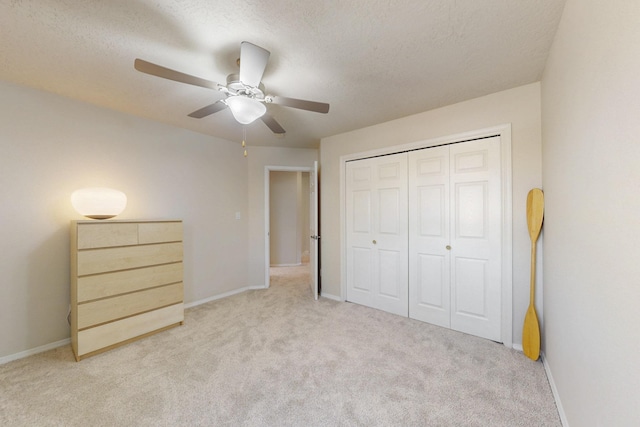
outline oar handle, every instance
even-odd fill
[[[530,305],[534,306],[535,285],[535,281],[536,273],[535,275],[536,265],[536,244],[537,240],[531,240],[531,252],[530,285]]]

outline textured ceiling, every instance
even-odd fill
[[[155,77],[135,71],[132,64],[137,57],[189,74],[225,84],[227,75],[236,72],[241,41],[247,40],[272,52],[263,80],[267,93],[330,103],[332,108],[326,115],[270,104],[267,111],[288,131],[285,137],[275,137],[259,119],[247,127],[247,144],[298,147],[317,147],[320,138],[440,107],[539,80],[562,12],[564,0],[352,0],[348,1],[278,0],[221,1],[213,0],[5,0],[0,3],[0,79],[6,80],[233,141],[241,141],[242,128],[226,110],[200,120],[186,115],[223,97],[219,92]],[[47,111],[33,112],[34,122]]]

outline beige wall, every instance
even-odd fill
[[[185,301],[192,302],[247,286],[247,162],[237,144],[118,113],[44,92],[0,82],[0,226],[2,230],[0,242],[0,357],[9,355],[68,338],[69,330],[66,318],[69,302],[69,220],[82,218],[71,208],[69,196],[76,189],[89,186],[108,186],[127,193],[129,204],[120,218],[179,218],[184,220]],[[235,220],[235,212],[242,212],[242,221]]]
[[[530,188],[541,186],[541,146],[540,85],[535,83],[438,109],[323,139],[320,148],[321,180],[321,216],[322,286],[324,295],[340,296],[341,245],[340,238],[340,156],[348,154],[467,132],[509,123],[512,125],[513,215],[513,341],[515,345],[521,344],[522,324],[529,300],[529,278],[530,244],[526,222],[526,196]]]
[[[300,172],[271,171],[269,191],[270,195],[270,265],[293,265],[300,262],[299,210],[299,200]]]
[[[303,252],[309,252],[309,172],[291,171],[271,171],[269,188],[270,198],[270,262],[271,266],[280,265],[296,265],[301,263]]]
[[[265,222],[265,167],[269,166],[313,168],[313,162],[318,160],[318,149],[298,149],[271,147],[249,147],[248,158],[248,193],[249,215],[249,257],[248,270],[250,286],[261,287],[265,285],[265,239],[266,235]]]
[[[544,250],[545,254],[544,277],[545,282],[544,311],[546,326],[543,336],[545,357],[560,399],[560,404],[570,426],[623,426],[640,425],[640,309],[640,2],[628,0],[568,0],[542,79],[543,142],[543,170],[546,205]]]

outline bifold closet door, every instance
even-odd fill
[[[449,146],[442,146],[411,152],[408,161],[410,193],[409,202],[409,317],[447,328],[451,328],[450,279],[451,274],[450,261],[450,187],[449,183],[450,175],[449,165],[450,151]]]
[[[348,162],[346,166],[346,212],[347,300],[353,302],[408,317],[408,224],[407,153],[398,154]]]
[[[502,217],[500,139],[495,137],[441,147],[420,150],[409,153],[409,270],[409,312],[410,317],[496,341],[501,341],[501,229]]]

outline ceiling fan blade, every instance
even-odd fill
[[[148,74],[167,79],[179,82],[216,90],[220,87],[218,84],[214,82],[177,71],[136,58],[134,62],[134,68],[139,71]]]
[[[242,41],[241,45],[239,78],[241,82],[248,86],[257,87],[259,86],[267,64],[270,54],[270,52],[260,47],[245,41]]]
[[[226,104],[220,101],[211,104],[189,114],[188,116],[194,118],[202,118],[220,111],[228,107]]]
[[[270,97],[272,103],[289,107],[306,110],[314,112],[323,113],[328,113],[330,104],[292,98],[277,96]]]
[[[261,116],[261,120],[268,126],[273,133],[278,134],[285,134],[286,131],[282,127],[273,117],[268,114],[263,114],[265,115]]]

